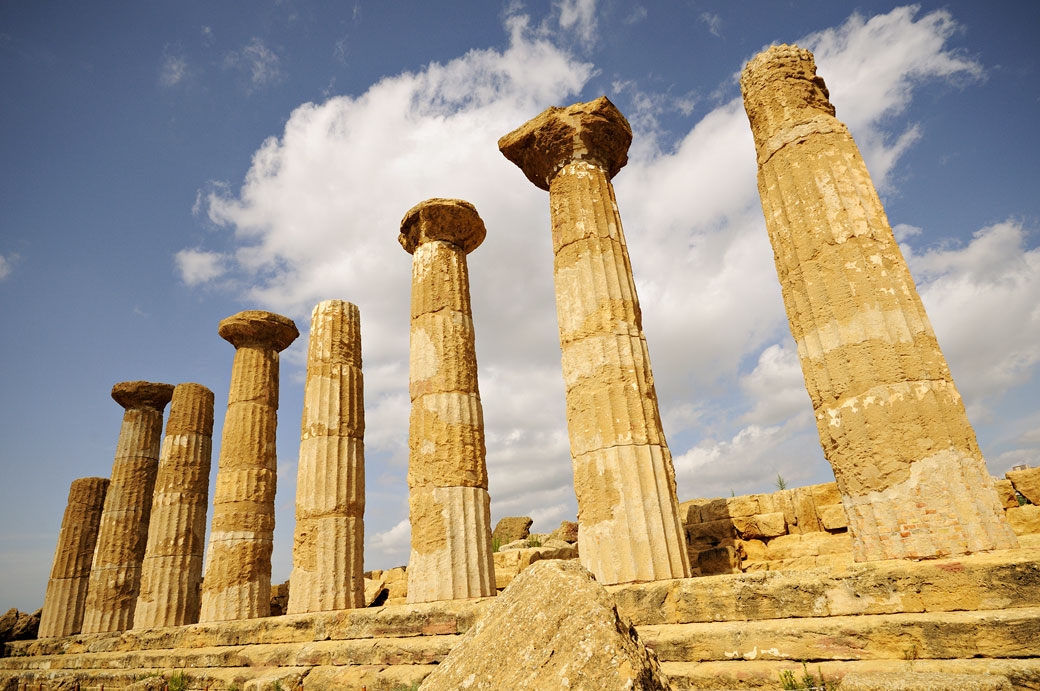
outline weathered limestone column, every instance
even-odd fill
[[[63,518],[50,577],[47,587],[38,634],[38,638],[61,637],[77,633],[81,630],[86,595],[101,515],[109,480],[105,478],[90,477],[74,480],[71,485],[66,509]]]
[[[579,545],[582,564],[603,584],[688,577],[690,573],[683,530],[679,519],[673,464],[662,429],[636,289],[611,179],[625,165],[632,132],[627,121],[607,98],[563,108],[551,108],[498,141],[501,153],[521,168],[531,182],[550,193],[556,297],[575,488],[579,509]]]
[[[364,479],[364,410],[359,309],[354,304],[340,300],[328,300],[317,304],[312,313],[298,471],[293,561],[287,610],[289,614],[364,607],[363,559],[365,490]]]
[[[741,85],[758,155],[758,185],[790,325],[797,346],[825,454],[832,466],[848,517],[856,561],[933,557],[1017,546],[1016,539],[1007,524],[957,390],[859,150],[844,124],[836,119],[824,81],[818,76],[811,52],[783,44],[757,55],[743,70]]]
[[[276,481],[276,433],[278,398],[279,352],[288,347],[300,334],[291,319],[265,311],[243,311],[221,321],[217,333],[236,347],[218,464],[212,525],[202,590],[200,622],[224,621],[268,616],[270,604],[270,579]]]
[[[89,582],[82,629],[83,633],[122,631],[132,626],[140,582],[141,566],[146,546],[154,485],[157,471],[164,409],[171,398],[174,387],[168,384],[135,381],[115,384],[111,395],[125,410],[110,481],[101,517],[97,542]]]
[[[409,443],[409,470],[411,542],[407,597],[409,603],[488,596],[496,594],[491,542],[491,529],[482,408],[479,394],[466,255],[484,242],[485,226],[473,206],[462,200],[430,199],[410,209],[402,221],[399,242],[413,256],[410,355],[410,396],[412,402]]]
[[[147,545],[142,567],[141,585],[134,619],[134,629],[143,629],[192,624],[198,622],[211,460],[214,408],[214,395],[207,387],[194,383],[181,383],[174,390],[160,460],[153,498]]]

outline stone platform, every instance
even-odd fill
[[[780,688],[779,672],[788,669],[801,673],[803,659],[830,684],[852,671],[934,671],[1005,675],[1016,689],[1040,689],[1040,550],[1027,549],[924,562],[892,561],[804,571],[767,571],[608,587],[621,613],[635,624],[641,638],[656,651],[675,691],[698,689]],[[97,634],[8,644],[8,656],[0,660],[0,689],[54,689],[62,679],[78,679],[82,689],[119,688],[146,674],[184,671],[191,689],[270,689],[277,680],[285,691],[300,687],[397,691],[423,679],[480,617],[491,599],[475,600],[392,606],[110,634]]]

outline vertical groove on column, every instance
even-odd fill
[[[121,631],[131,628],[140,584],[141,565],[146,546],[153,491],[156,477],[162,430],[163,411],[172,394],[173,386],[146,382],[124,382],[113,386],[112,396],[125,410],[109,485],[100,519],[98,537],[90,574],[82,627],[82,633]]]
[[[109,479],[92,477],[74,480],[71,485],[46,592],[38,634],[39,638],[60,637],[78,633],[81,629],[87,589],[104,501],[109,483]]]
[[[270,610],[271,560],[277,473],[276,438],[279,374],[279,352],[288,347],[299,334],[295,324],[288,318],[265,311],[245,311],[227,318],[220,323],[218,334],[236,347],[218,464],[212,523],[201,596],[199,622],[224,621],[268,616]]]
[[[365,502],[363,434],[364,422],[360,319],[358,308],[349,302],[331,299],[317,304],[312,314],[297,483],[296,518],[288,614],[360,607],[364,605],[363,556],[363,518]]]
[[[412,534],[408,576],[408,599],[409,603],[493,595],[495,578],[491,552],[491,533],[482,406],[479,395],[466,254],[482,243],[486,230],[472,205],[462,201],[434,199],[415,206],[402,221],[400,242],[413,256],[409,375],[412,406],[409,429],[409,499]]]
[[[134,629],[141,629],[192,624],[198,622],[212,443],[214,396],[210,389],[198,384],[179,384],[174,390],[155,487],[146,553],[142,565],[141,587],[135,612]]]
[[[759,188],[788,316],[817,420],[820,440],[844,498],[856,560],[933,557],[1017,546],[1017,542],[1005,520],[962,403],[860,153],[844,125],[837,120],[810,53],[791,46],[776,46],[758,56],[745,68],[741,82],[759,160]]]

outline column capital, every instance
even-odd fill
[[[504,156],[518,166],[532,183],[547,191],[552,180],[560,169],[574,161],[587,161],[602,167],[611,179],[627,162],[627,152],[632,139],[631,126],[613,103],[604,96],[589,102],[577,103],[565,108],[551,107],[512,132],[499,139],[498,146]]]
[[[816,64],[812,53],[795,45],[782,44],[773,46],[755,56],[742,71],[740,81],[745,106],[757,144],[762,144],[782,130],[807,123],[821,116],[833,118],[835,111],[829,100],[829,92],[823,79],[816,74]]]
[[[404,249],[411,254],[421,244],[431,241],[443,241],[456,245],[466,254],[470,253],[482,243],[486,235],[486,229],[474,206],[465,200],[438,198],[431,198],[414,206],[407,212],[402,220],[398,240]]]
[[[111,396],[123,409],[148,408],[162,411],[171,399],[175,386],[168,384],[143,381],[129,381],[115,384],[112,389]]]
[[[299,332],[293,320],[271,312],[256,310],[246,310],[228,317],[221,321],[218,328],[218,334],[237,348],[244,346],[258,346],[281,351],[286,348],[299,336]]]

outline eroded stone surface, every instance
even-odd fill
[[[500,545],[505,545],[514,541],[524,539],[528,537],[533,520],[529,517],[524,516],[520,517],[504,517],[500,519],[496,525],[492,535],[493,539],[497,539]]]
[[[201,598],[200,622],[223,621],[267,616],[270,604],[271,560],[277,464],[276,454],[279,354],[299,333],[291,319],[268,312],[246,310],[221,321],[218,333],[236,347],[222,437],[214,498],[214,509]]]
[[[462,641],[419,687],[421,691],[447,691],[461,688],[492,691],[515,689],[555,691],[565,689],[594,691],[665,690],[669,688],[655,655],[642,645],[633,627],[619,616],[611,598],[583,567],[572,561],[541,561],[524,570],[492,605],[478,623],[464,636]]]
[[[581,562],[603,583],[683,577],[691,575],[675,494],[674,470],[662,428],[631,266],[610,178],[625,164],[632,131],[622,114],[605,98],[564,108],[550,108],[499,141],[500,150],[536,185],[550,192],[556,295],[571,451],[579,512]]]
[[[820,439],[842,495],[857,560],[933,557],[1016,546],[947,366],[858,148],[843,123],[837,120],[811,54],[794,46],[775,46],[755,57],[742,72],[741,85],[758,157],[759,190],[789,320],[817,421]],[[799,531],[820,530],[799,520]]]
[[[132,626],[141,577],[141,566],[145,551],[162,434],[163,410],[172,397],[174,386],[167,384],[135,381],[116,384],[112,390],[112,396],[125,410],[110,480],[100,520],[98,535],[85,604],[82,629],[85,634],[125,630]]]
[[[854,672],[844,675],[839,686],[840,691],[1012,691],[1012,686],[1007,677],[993,674],[956,674],[936,672]]]
[[[365,606],[363,562],[365,487],[364,462],[364,412],[360,320],[359,309],[351,303],[340,300],[328,300],[317,304],[312,314],[297,483],[296,520],[288,606],[289,613],[336,610]]]
[[[412,407],[409,428],[409,471],[411,542],[407,597],[409,603],[492,595],[495,591],[482,407],[479,394],[466,254],[481,244],[487,231],[475,208],[466,201],[436,198],[422,202],[407,212],[401,224],[400,243],[413,257],[409,376]]]
[[[42,638],[65,636],[79,632],[81,628],[91,567],[96,544],[101,515],[109,482],[107,478],[90,477],[74,480],[71,485],[66,508],[63,518],[42,611],[38,635]]]
[[[147,546],[142,566],[141,586],[135,612],[134,629],[192,624],[198,620],[206,527],[214,413],[214,394],[206,387],[196,383],[182,383],[174,389],[154,491]]]

